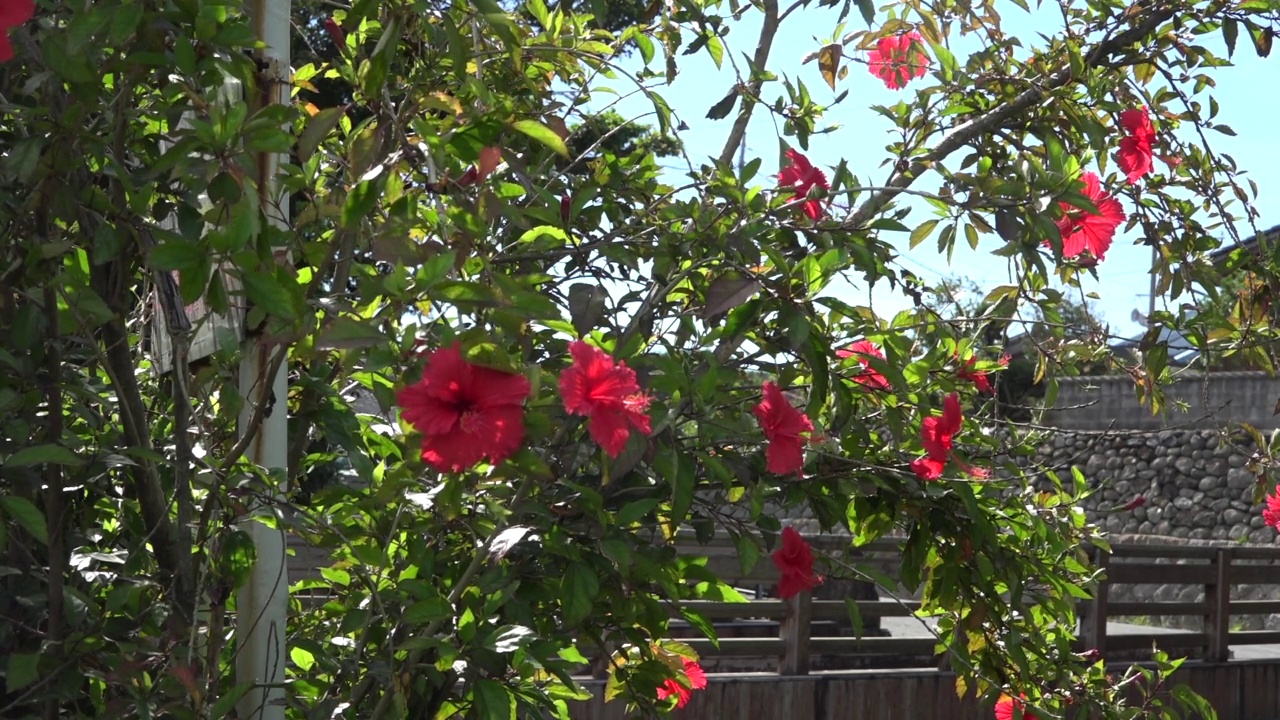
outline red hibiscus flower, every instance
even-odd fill
[[[824,173],[812,165],[806,156],[792,149],[787,149],[786,154],[791,164],[779,171],[778,180],[782,187],[795,189],[791,200],[796,201],[807,198],[811,189],[816,186],[829,190],[829,183]],[[816,221],[823,215],[823,200],[815,198],[806,200],[802,206],[804,212],[812,221]]]
[[[1016,720],[1015,708],[1022,711],[1021,720],[1038,720],[1035,715],[1026,711],[1024,701],[1026,695],[1022,695],[1020,700],[1007,695],[1002,695],[995,707],[995,716],[996,720]]]
[[[29,21],[34,14],[35,6],[33,0],[0,0],[0,62],[6,62],[12,59],[14,54],[9,35],[11,30]]]
[[[990,470],[968,466],[952,455],[954,442],[953,438],[962,429],[963,419],[958,394],[953,392],[944,399],[942,416],[929,416],[922,421],[922,442],[926,455],[911,462],[910,467],[922,480],[931,481],[940,478],[948,460],[954,459],[966,473],[976,478],[982,479],[990,476]]]
[[[947,461],[951,456],[954,435],[962,428],[963,420],[958,394],[953,392],[944,399],[942,416],[929,416],[922,421],[922,443],[927,454],[911,463],[912,470],[923,480],[934,480],[940,477]]]
[[[916,30],[904,34],[880,38],[877,42],[876,47],[870,50],[868,66],[871,73],[882,80],[889,89],[903,89],[912,79],[924,76],[930,63],[929,57],[917,49],[912,54],[913,44],[923,44],[922,36]]]
[[[1063,258],[1076,258],[1086,253],[1099,261],[1104,260],[1117,228],[1127,218],[1120,203],[1101,188],[1099,177],[1094,173],[1086,171],[1081,178],[1084,184],[1082,192],[1097,208],[1100,213],[1094,214],[1063,202],[1059,203],[1064,216],[1056,221],[1063,243]]]
[[[650,419],[647,413],[650,398],[640,391],[634,371],[601,350],[582,341],[575,341],[568,347],[575,362],[560,375],[560,390],[566,411],[589,417],[589,430],[592,437],[613,458],[622,453],[633,427],[646,435],[651,434]]]
[[[706,689],[707,683],[706,674],[697,662],[688,658],[682,657],[687,685],[674,678],[666,680],[657,690],[657,699],[661,701],[673,696],[677,697],[676,708],[683,708],[688,702],[694,690]]]
[[[822,582],[822,577],[813,572],[814,560],[811,547],[793,527],[789,526],[783,529],[781,536],[781,547],[772,553],[772,560],[781,573],[778,589],[779,596],[783,599],[788,599],[804,591],[812,589]]]
[[[870,388],[884,390],[890,389],[890,385],[886,378],[878,371],[871,368],[867,358],[874,357],[881,359],[885,358],[883,351],[871,341],[861,340],[851,345],[846,349],[835,351],[836,356],[841,359],[852,358],[857,358],[864,368],[852,378],[856,382]]]
[[[496,464],[513,454],[520,446],[524,437],[523,402],[532,390],[525,376],[475,365],[465,361],[456,342],[453,347],[439,349],[432,353],[420,381],[399,391],[398,398],[403,418],[422,434],[422,459],[438,471],[460,471],[473,466],[485,457]]]
[[[774,382],[765,382],[763,388],[763,399],[753,410],[769,443],[766,453],[768,471],[779,475],[800,474],[803,466],[803,449],[806,435],[814,429],[809,418],[790,404]]]
[[[1266,496],[1266,506],[1263,510],[1262,515],[1265,523],[1280,532],[1280,492],[1274,490]]]
[[[1120,125],[1127,135],[1119,142],[1119,150],[1116,157],[1119,168],[1125,173],[1130,184],[1134,184],[1144,175],[1153,170],[1153,156],[1152,145],[1155,137],[1155,133],[1148,110],[1145,106],[1139,109],[1132,109],[1122,112],[1119,119]]]
[[[976,354],[964,361],[964,366],[956,373],[960,379],[972,381],[980,394],[992,394],[994,390],[989,378],[988,371],[974,370],[977,360]],[[1000,357],[999,361],[1002,366],[1007,366],[1011,358],[1006,353]]]

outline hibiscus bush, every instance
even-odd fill
[[[1081,545],[1106,541],[1084,518],[1085,479],[1075,470],[1048,493],[1032,490],[1013,461],[1046,439],[1038,430],[1001,433],[992,391],[1005,367],[1002,340],[1030,307],[1044,322],[1031,357],[1051,402],[1055,377],[1107,357],[1103,339],[1074,336],[1058,322],[1061,298],[1127,237],[1159,247],[1154,271],[1172,298],[1216,291],[1207,253],[1244,231],[1254,216],[1232,161],[1211,151],[1213,71],[1229,63],[1201,41],[1222,36],[1231,52],[1270,52],[1278,11],[1267,2],[1064,2],[1032,53],[999,19],[1026,6],[940,2],[657,3],[599,22],[578,2],[336,2],[294,31],[333,46],[290,71],[288,104],[266,102],[275,83],[251,17],[224,0],[105,0],[89,4],[0,0],[0,327],[0,500],[6,684],[0,715],[226,717],[247,689],[232,630],[256,561],[248,513],[329,558],[318,575],[294,583],[284,702],[289,717],[566,717],[587,672],[607,675],[606,696],[648,717],[683,705],[708,681],[688,646],[669,640],[672,613],[709,635],[715,630],[681,601],[742,599],[698,557],[697,543],[729,536],[747,570],[773,552],[787,597],[830,577],[874,579],[842,553],[819,557],[778,515],[797,506],[859,546],[883,537],[903,537],[899,580],[921,596],[964,691],[977,693],[1004,715],[1132,718],[1172,712],[1154,692],[1174,663],[1109,675],[1094,655],[1073,653],[1077,604],[1098,577]],[[600,140],[573,154],[608,96],[641,92],[666,136],[683,127],[661,89],[694,53],[711,59],[725,95],[707,111],[723,128],[721,147],[684,150],[681,173],[665,172],[645,146],[620,154]],[[901,266],[899,248],[930,241],[948,258],[959,244],[1008,262],[1010,275],[965,319],[939,317],[923,300],[931,284]],[[1272,331],[1220,313],[1160,313],[1130,375],[1155,410],[1167,369],[1158,326],[1178,327],[1209,351],[1250,347]],[[855,141],[846,160],[811,152],[850,73],[883,79],[890,102],[873,108],[895,128],[882,149]],[[840,18],[799,75],[775,69],[801,48],[773,46],[780,24]],[[287,407],[286,470],[271,466],[253,439],[264,416]],[[769,117],[782,133],[763,158],[741,150],[752,119]],[[258,393],[242,374],[246,355],[262,369],[283,368],[288,392]],[[864,299],[889,293],[908,301],[892,314]],[[1271,255],[1234,260],[1272,278]]]

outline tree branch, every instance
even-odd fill
[[[767,65],[773,41],[780,23],[778,0],[763,0],[762,4],[765,15],[751,67],[752,77],[748,84],[748,89],[740,93],[741,105],[733,126],[720,155],[719,162],[723,165],[728,165],[744,139],[755,104],[764,84],[763,78],[757,76]]]
[[[886,184],[885,188],[871,196],[851,215],[840,224],[843,230],[855,230],[863,227],[891,201],[936,164],[980,136],[996,129],[1009,120],[1026,112],[1043,99],[1047,91],[1058,89],[1076,80],[1076,76],[1069,67],[1051,75],[1045,83],[1025,90],[1011,101],[957,127],[932,150],[913,161],[907,169],[895,173]],[[1108,58],[1122,49],[1144,38],[1175,15],[1176,9],[1171,6],[1152,11],[1143,20],[1124,32],[1098,43],[1085,60],[1085,67],[1090,68],[1099,66]]]

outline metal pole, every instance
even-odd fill
[[[285,639],[288,605],[288,579],[285,538],[282,527],[265,524],[250,517],[242,521],[242,528],[252,537],[256,550],[256,562],[246,584],[238,590],[236,598],[236,685],[254,685],[237,706],[241,720],[285,720]],[[288,401],[286,363],[281,363],[270,379],[272,346],[260,337],[249,337],[243,346],[239,385],[245,401],[240,417],[241,432],[248,432],[255,409],[265,403],[268,408],[247,453],[251,461],[266,469],[272,478],[281,478],[273,494],[281,500],[287,489]],[[247,9],[258,38],[264,42],[257,105],[289,102],[291,0],[250,0]],[[258,159],[257,178],[262,205],[272,226],[288,229],[288,206],[275,180],[280,159],[275,153],[263,153]],[[270,503],[253,508],[252,515],[270,516]]]

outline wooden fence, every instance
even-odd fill
[[[1245,615],[1280,614],[1280,600],[1232,600],[1230,590],[1234,584],[1280,584],[1280,547],[1260,546],[1210,547],[1135,544],[1113,546],[1111,553],[1094,550],[1094,561],[1105,570],[1105,578],[1094,591],[1094,599],[1081,602],[1081,650],[1092,647],[1104,655],[1148,653],[1154,645],[1174,655],[1217,661],[1230,660],[1230,647],[1280,643],[1280,631],[1233,631],[1231,619]],[[828,669],[845,667],[837,659],[880,657],[901,667],[937,665],[942,648],[923,623],[912,636],[858,637],[852,633],[852,604],[862,619],[914,616],[920,604],[912,600],[851,601],[814,599],[808,592],[787,600],[761,599],[743,603],[686,600],[680,607],[698,614],[725,631],[717,644],[705,638],[683,639],[715,668],[764,670],[764,662],[775,666],[780,675],[805,675],[813,666],[815,657],[827,660],[820,665]],[[728,543],[713,543],[688,550],[709,556],[709,566],[738,585],[776,583],[777,571],[766,558],[746,577],[737,569],[736,555]],[[1112,602],[1113,586],[1127,584],[1188,585],[1203,589],[1198,601]],[[1187,616],[1200,619],[1203,629],[1194,631],[1127,625],[1122,633],[1107,633],[1109,619]],[[769,621],[759,629],[776,629],[772,637],[738,637],[743,621]],[[863,549],[868,557],[893,552],[897,544],[888,540]],[[845,545],[846,540],[825,538],[822,543]]]
[[[709,688],[696,694],[678,716],[684,720],[760,720],[850,717],[868,720],[914,717],[935,720],[989,720],[992,710],[972,697],[956,697],[954,674],[940,669],[942,646],[922,628],[916,636],[860,637],[852,632],[851,603],[863,620],[912,617],[920,605],[913,600],[869,600],[817,599],[807,592],[789,600],[757,599],[745,603],[686,601],[681,606],[704,617],[718,629],[718,647],[689,628],[682,633],[673,621],[673,631],[698,652],[709,671]],[[1280,584],[1280,547],[1258,546],[1219,547],[1128,544],[1114,545],[1110,554],[1094,550],[1094,561],[1106,571],[1091,600],[1081,602],[1081,649],[1095,648],[1111,661],[1148,657],[1153,644],[1175,656],[1193,657],[1174,678],[1209,699],[1224,720],[1280,720],[1280,631],[1232,631],[1232,619],[1247,615],[1280,614],[1280,600],[1239,600],[1231,598],[1232,585]],[[684,544],[682,553],[708,557],[708,567],[728,582],[758,597],[768,595],[778,576],[767,556],[750,573],[742,574],[733,544],[719,537],[708,545]],[[630,717],[623,702],[603,703],[603,679],[584,680],[595,698],[571,706],[575,720],[619,720]],[[1125,584],[1196,587],[1195,600],[1137,602],[1114,599]],[[1126,625],[1122,632],[1109,632],[1107,620],[1177,616],[1194,618],[1200,629],[1182,630]],[[884,541],[861,549],[853,562],[873,564],[885,574],[900,558],[896,541]],[[299,553],[294,575],[308,575],[327,562],[313,549]],[[848,548],[848,538],[811,538],[815,548],[840,553]],[[1233,648],[1255,647],[1254,660],[1232,659]],[[839,669],[865,666],[867,658],[883,661],[869,669]]]
[[[816,634],[816,628],[848,627],[850,613],[845,600],[815,600],[808,592],[790,600],[764,599],[743,603],[692,601],[682,607],[699,613],[728,635],[745,619],[771,621],[772,637],[720,637],[719,647],[701,637],[686,640],[712,669],[707,689],[696,693],[678,716],[683,720],[749,720],[851,718],[862,720],[897,720],[906,716],[934,720],[991,720],[991,707],[972,696],[956,696],[956,675],[936,667],[942,650],[933,637],[864,637]],[[1280,547],[1237,546],[1224,548],[1126,544],[1113,546],[1110,554],[1095,551],[1094,558],[1106,572],[1092,599],[1081,603],[1082,631],[1080,649],[1096,648],[1111,661],[1149,657],[1153,644],[1175,656],[1193,656],[1173,678],[1204,696],[1224,720],[1280,720],[1280,646],[1263,659],[1230,662],[1232,647],[1280,644],[1280,631],[1231,631],[1233,616],[1280,613],[1280,601],[1232,600],[1231,586],[1246,584],[1280,584]],[[1118,585],[1196,586],[1201,599],[1193,601],[1111,602]],[[622,702],[604,703],[602,679],[585,682],[595,697],[571,707],[574,720],[621,720],[629,716]],[[1108,633],[1108,618],[1189,616],[1200,620],[1203,630],[1190,631],[1126,625],[1123,633]],[[687,550],[709,556],[709,564],[726,580],[739,574],[735,553],[725,542]],[[857,601],[862,618],[907,617],[919,608],[915,601]],[[898,669],[812,670],[816,659],[878,657],[889,659]],[[776,572],[767,558],[747,576],[734,579],[747,590],[776,582]],[[771,672],[714,672],[750,658],[773,668]],[[866,548],[866,561],[897,549],[890,541]],[[846,540],[823,539],[816,544],[845,547]],[[930,669],[904,667],[913,664],[934,667]]]

